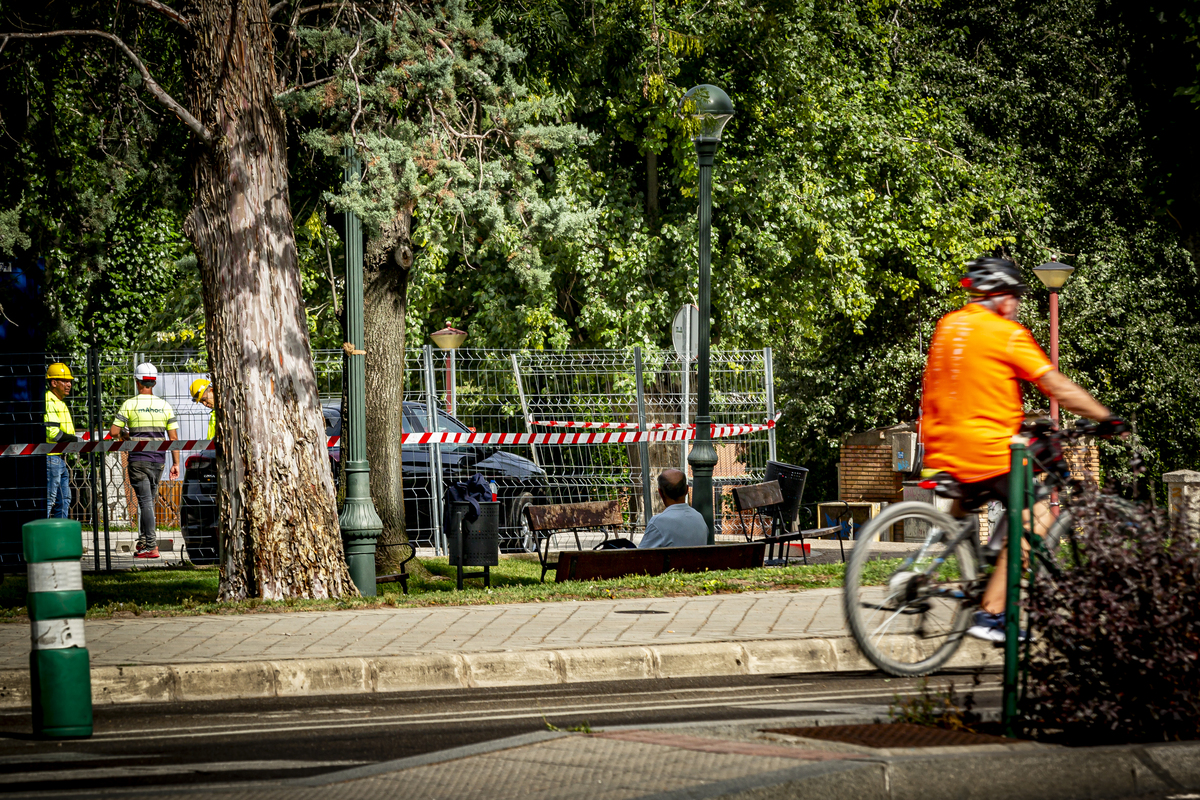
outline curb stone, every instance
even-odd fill
[[[93,702],[97,705],[264,698],[516,686],[538,686],[599,681],[793,673],[849,672],[873,669],[849,637],[825,639],[765,640],[468,653],[434,652],[371,658],[354,657],[161,665],[94,666],[91,671]],[[0,709],[26,709],[31,702],[28,670],[0,669]],[[996,666],[1002,662],[1001,650],[968,638],[947,666],[956,667]]]

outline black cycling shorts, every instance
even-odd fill
[[[1008,500],[1010,472],[977,482],[958,484],[961,504],[965,510],[972,511],[983,507],[991,500],[997,500],[1007,505]]]

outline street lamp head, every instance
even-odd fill
[[[1074,267],[1057,262],[1053,260],[1034,268],[1034,273],[1045,286],[1053,291],[1061,288],[1073,272]]]
[[[736,112],[728,95],[721,88],[708,84],[692,87],[681,100],[679,109],[681,116],[692,122],[692,141],[697,142],[708,142],[715,143],[720,141],[723,129]]]
[[[446,321],[446,327],[431,334],[431,337],[434,343],[439,349],[448,350],[454,350],[461,346],[467,337],[467,332],[452,327],[450,321]]]

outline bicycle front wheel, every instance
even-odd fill
[[[919,676],[929,674],[944,665],[958,648],[971,619],[975,603],[971,596],[977,576],[976,544],[962,522],[926,503],[911,501],[892,505],[861,529],[846,567],[843,603],[848,627],[864,655],[879,669],[896,676]],[[894,545],[880,540],[893,530],[902,531],[907,547]]]

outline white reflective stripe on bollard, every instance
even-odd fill
[[[76,647],[85,647],[84,628],[84,620],[80,618],[69,618],[71,619],[39,620],[32,621],[32,650],[45,650],[64,649]]]
[[[28,593],[66,591],[79,591],[83,590],[81,564],[77,561],[64,561],[62,562],[51,562],[31,563],[27,564],[28,588]]]

